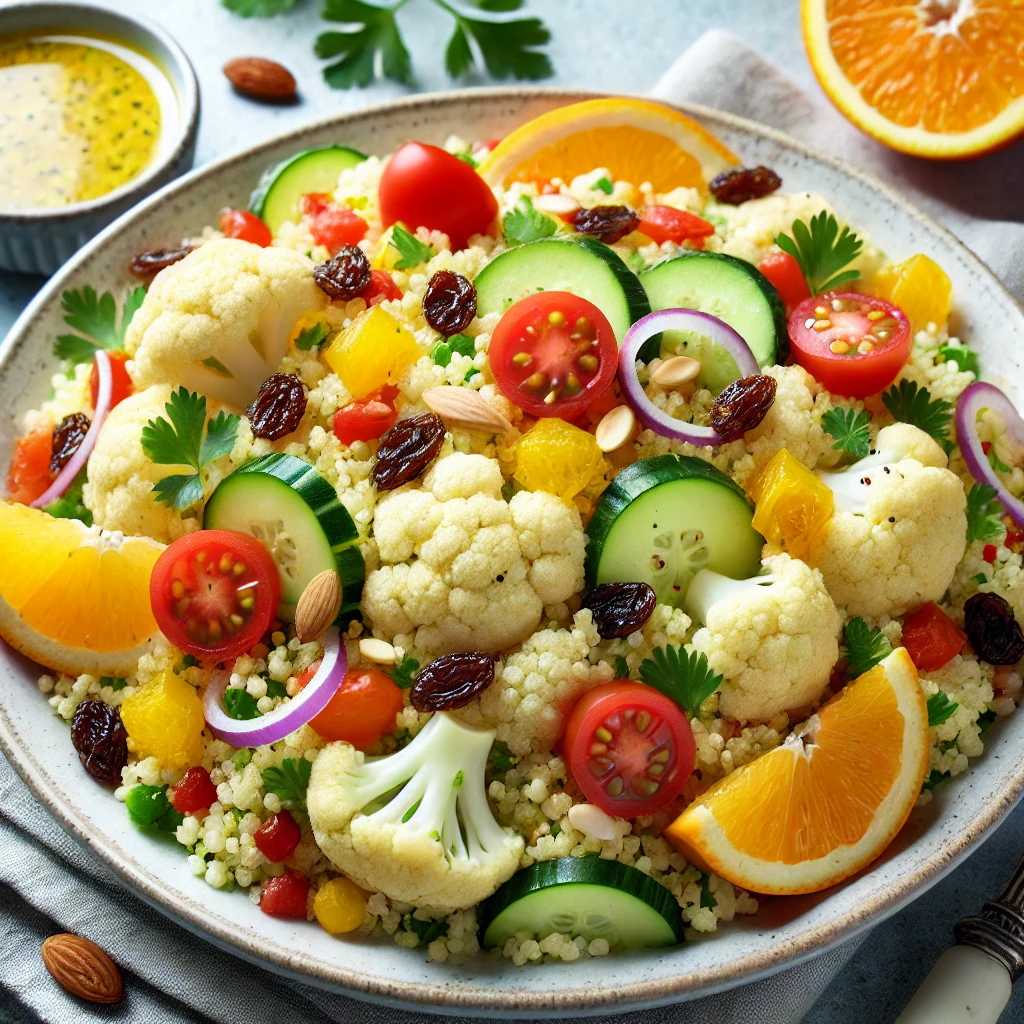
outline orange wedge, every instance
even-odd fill
[[[583,101],[556,109],[531,120],[504,138],[483,162],[478,170],[491,185],[507,186],[516,181],[544,183],[556,177],[566,181],[600,167],[608,168],[613,178],[638,185],[649,181],[657,193],[683,186],[705,190],[712,177],[738,164],[738,158],[700,124],[672,108],[652,101],[620,97]]]
[[[878,857],[902,827],[919,795],[928,764],[930,744],[927,706],[913,662],[902,647],[849,685],[776,748],[732,773],[698,797],[666,831],[666,836],[691,862],[745,889],[764,894],[812,893],[839,883]]]
[[[56,519],[39,510],[0,500],[0,636],[13,647],[43,665],[71,675],[87,672],[94,675],[125,676],[133,673],[149,638],[158,630],[148,600],[150,573],[164,546],[145,538],[133,538],[87,526],[76,520]]]
[[[1007,144],[1024,131],[1024,4],[1012,0],[802,0],[802,25],[809,59],[823,89],[841,111],[863,131],[895,149],[921,156],[949,159],[977,156]]]

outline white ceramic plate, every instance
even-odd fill
[[[842,887],[813,897],[764,899],[758,916],[740,919],[713,938],[676,948],[524,969],[484,956],[461,968],[426,963],[423,951],[407,951],[387,942],[337,941],[315,925],[277,920],[263,914],[240,894],[216,891],[190,875],[181,847],[142,836],[131,827],[123,807],[82,772],[65,726],[36,690],[36,669],[5,649],[0,651],[0,742],[13,764],[61,823],[114,869],[139,896],[198,934],[270,969],[362,997],[403,1005],[496,1016],[569,1015],[648,1006],[710,994],[807,959],[889,915],[931,886],[986,836],[1015,803],[1024,786],[1024,728],[1014,718],[991,731],[986,754],[912,818],[882,861]],[[162,190],[116,222],[59,272],[21,317],[0,352],[0,465],[7,465],[21,413],[45,398],[55,363],[51,343],[63,327],[58,300],[63,289],[87,284],[121,293],[130,284],[126,262],[137,251],[173,244],[213,222],[222,206],[243,206],[264,167],[304,147],[337,141],[380,155],[411,138],[440,144],[451,131],[470,139],[496,137],[545,110],[586,97],[582,93],[499,89],[426,96],[332,119],[199,170]],[[691,110],[749,164],[763,163],[781,173],[786,191],[816,190],[894,259],[924,251],[943,265],[953,282],[957,310],[956,325],[980,352],[989,377],[1014,392],[1021,375],[1024,314],[986,268],[950,235],[883,186],[824,159],[778,133],[708,109]]]

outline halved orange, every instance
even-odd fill
[[[0,502],[0,636],[13,647],[44,666],[72,675],[88,672],[95,675],[123,676],[131,674],[157,627],[150,608],[149,583],[152,567],[164,547],[148,538],[135,538],[87,526],[76,520],[56,519],[43,512],[20,504]]]
[[[573,177],[604,166],[616,180],[625,180],[637,186],[649,181],[656,192],[665,192],[677,187],[693,187],[705,192],[710,178],[738,164],[738,158],[700,124],[675,109],[653,101],[622,97],[612,97],[563,106],[533,119],[504,138],[482,163],[478,171],[492,185],[507,186],[516,181],[544,182],[557,177],[568,183]]]
[[[664,833],[692,863],[745,889],[764,894],[793,894],[815,892],[839,883],[878,857],[901,829],[919,795],[928,765],[930,744],[927,705],[915,667],[905,649],[899,648],[868,672],[850,684],[776,748],[732,773],[696,799]]]
[[[896,149],[919,156],[954,159],[979,155],[1005,145],[1024,131],[1024,5],[1014,0],[802,0],[802,25],[809,59],[823,89],[846,116],[869,135]]]

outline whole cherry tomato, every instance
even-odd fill
[[[371,270],[371,283],[361,295],[368,307],[381,301],[401,299],[402,295],[401,291],[388,272],[381,270]]]
[[[180,781],[168,791],[168,796],[173,807],[181,814],[195,814],[200,811],[206,811],[218,799],[216,788],[213,784],[208,770],[201,766],[194,766],[187,770]]]
[[[780,250],[766,255],[757,267],[761,272],[777,290],[788,312],[811,295],[806,280],[798,263],[792,255]]]
[[[112,377],[111,409],[133,393],[133,383],[126,369],[126,363],[129,357],[124,351],[108,351]],[[95,410],[98,397],[99,379],[95,361],[89,373],[88,383],[92,406]]]
[[[258,849],[272,862],[283,862],[293,853],[301,838],[301,830],[288,810],[282,810],[260,825],[253,835],[254,842]]]
[[[264,247],[270,246],[272,242],[272,236],[270,230],[259,217],[249,211],[235,210],[226,210],[220,215],[219,228],[225,237],[239,239]]]
[[[17,439],[8,474],[6,486],[7,496],[13,501],[29,505],[43,494],[54,480],[55,474],[50,471],[50,461],[52,453],[52,432],[50,428],[43,427],[35,430]]]
[[[925,672],[938,670],[960,653],[967,641],[967,635],[933,602],[929,602],[904,620],[902,642],[917,668]]]
[[[283,875],[269,879],[261,886],[259,907],[265,913],[271,916],[292,919],[305,919],[307,914],[308,880],[303,874],[287,869]]]
[[[396,423],[397,415],[393,403],[397,388],[387,386],[382,389],[372,393],[362,400],[353,401],[336,412],[333,421],[333,430],[338,440],[347,445],[351,445],[357,441],[367,441],[379,438]]]
[[[309,723],[320,736],[329,741],[344,740],[361,749],[372,747],[381,737],[394,729],[396,717],[403,707],[402,691],[388,675],[378,669],[366,667],[355,667],[348,670],[339,688],[324,709],[311,719]],[[312,673],[305,679],[298,677],[300,687],[311,678]]]
[[[713,224],[690,212],[663,205],[652,205],[641,208],[639,230],[658,244],[670,241],[678,244],[690,239],[703,239],[714,234],[716,228]]]
[[[369,226],[364,219],[347,206],[339,206],[331,200],[330,196],[320,193],[310,193],[303,196],[300,201],[300,211],[309,219],[311,232],[316,243],[327,247],[333,255],[344,245],[356,245],[366,236]]]
[[[410,141],[398,149],[385,167],[379,185],[380,215],[385,228],[400,221],[411,231],[421,226],[448,234],[453,250],[464,248],[470,235],[488,232],[498,212],[498,204],[490,188],[471,166],[438,147]]]

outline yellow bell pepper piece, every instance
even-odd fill
[[[121,707],[122,721],[139,757],[156,757],[164,768],[184,769],[199,764],[203,753],[202,733],[205,722],[202,703],[194,688],[170,670],[165,670],[125,700]]]
[[[332,935],[342,934],[354,931],[362,925],[365,917],[368,900],[366,893],[346,877],[339,876],[322,885],[317,892],[314,901],[314,912],[320,925]]]
[[[356,399],[360,399],[379,389],[389,382],[395,383],[402,372],[420,357],[421,353],[413,334],[391,314],[376,304],[358,316],[351,325],[339,333],[324,353],[328,365],[337,373],[345,387]]]
[[[756,506],[751,525],[771,543],[784,548],[794,557],[807,560],[822,538],[834,511],[834,498],[830,489],[784,447],[770,461],[758,481],[755,494]]]

